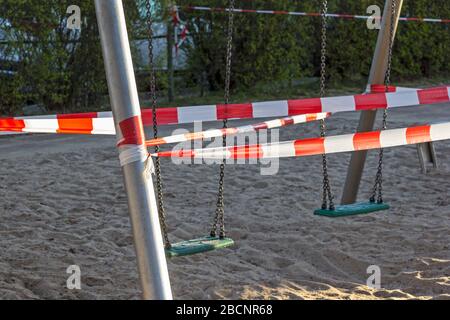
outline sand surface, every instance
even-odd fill
[[[175,299],[378,299],[389,298],[450,299],[450,141],[435,143],[440,169],[425,175],[420,172],[416,149],[413,145],[386,151],[385,180],[385,200],[393,207],[390,211],[362,216],[334,219],[313,216],[312,211],[321,204],[321,157],[281,159],[278,175],[262,176],[258,165],[231,165],[227,167],[226,186],[226,217],[228,234],[236,241],[236,247],[206,254],[172,260],[168,263]],[[140,295],[134,249],[122,179],[113,137],[62,135],[26,135],[0,138],[0,299],[138,299]],[[172,241],[187,239],[207,234],[214,211],[219,166],[203,165],[177,166],[164,159],[163,172],[166,189],[166,206]],[[450,109],[447,105],[391,111],[390,128],[450,119]],[[350,154],[330,156],[330,174],[336,198],[340,199]],[[330,134],[349,133],[356,128],[358,113],[338,114],[329,121]],[[318,123],[288,127],[280,131],[281,140],[318,136]],[[374,177],[378,153],[370,152],[359,199],[366,200]],[[67,290],[66,285],[66,268],[74,263],[81,267],[82,290]],[[381,290],[366,287],[368,265],[378,265],[381,269]],[[161,134],[169,134],[174,128],[164,127]]]

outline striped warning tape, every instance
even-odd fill
[[[237,9],[232,10],[237,13],[253,13],[260,14],[281,15],[304,16],[310,16],[314,17],[321,16],[321,13],[307,12],[297,12],[277,10],[264,10],[242,9],[235,8]],[[450,19],[431,18],[409,17],[400,17],[400,21],[420,22],[437,23],[450,23]],[[330,13],[325,16],[332,18],[354,19],[361,20],[367,20],[371,18],[375,20],[380,20],[381,17],[368,16],[364,15],[340,14]],[[230,10],[227,8],[218,8],[199,6],[178,6],[177,9],[180,10],[200,11],[219,12],[227,12]]]
[[[235,104],[223,105],[225,104],[213,105],[167,108],[157,108],[157,114],[158,125],[181,124],[208,121],[219,121],[225,119],[279,118],[305,114],[369,110],[444,103],[450,102],[450,86],[421,89],[400,90],[396,92],[387,92],[320,98],[314,98]],[[89,113],[57,115],[33,117],[0,118],[0,131],[33,132],[65,133],[102,134],[114,134],[114,125],[111,112],[94,112]],[[148,109],[142,109],[142,120],[144,125],[152,125],[152,111]]]
[[[346,152],[384,148],[444,140],[450,139],[450,122],[444,123],[380,131],[367,132],[317,138],[303,139],[276,143],[214,148],[195,149],[191,150],[167,151],[152,154],[152,156],[179,158],[218,159],[261,159],[274,158],[297,157]]]
[[[92,113],[73,114],[59,115],[54,115],[7,118],[0,118],[0,131],[26,132],[35,133],[45,133],[90,134],[96,134],[115,135],[115,130],[114,123],[111,112],[96,112]]]
[[[217,137],[226,136],[256,132],[260,130],[277,128],[286,126],[314,121],[327,118],[332,114],[329,113],[320,113],[316,114],[312,114],[300,115],[267,121],[255,124],[243,126],[209,130],[198,132],[175,135],[154,139],[149,140],[145,143],[148,147],[152,146],[196,140],[215,138]]]

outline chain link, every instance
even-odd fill
[[[392,64],[393,54],[393,47],[395,31],[395,23],[397,11],[397,5],[396,0],[392,0],[391,7],[390,33],[388,55],[388,59],[384,82],[385,86],[385,91],[388,92],[391,79]],[[380,204],[383,203],[382,184],[383,180],[383,176],[382,172],[383,166],[384,150],[382,147],[379,152],[379,158],[377,171],[375,179],[375,183],[372,190],[372,194],[370,198],[370,202],[375,203],[375,201]],[[382,126],[382,130],[387,130],[387,120],[388,114],[387,109],[384,109],[383,115]]]
[[[153,121],[153,137],[158,138],[158,132],[156,112],[157,101],[156,90],[156,80],[154,64],[153,47],[153,35],[152,26],[153,22],[151,10],[152,10],[150,0],[146,0],[146,21],[148,32],[148,51],[150,70],[150,84],[151,102]],[[164,206],[163,191],[160,158],[156,156],[155,163],[156,187],[157,191],[158,213],[160,223],[165,246],[165,247],[170,249],[171,245],[168,234],[165,210]],[[159,146],[154,146],[155,153],[159,153]]]
[[[231,67],[232,63],[232,45],[233,39],[234,17],[235,0],[229,0],[228,17],[227,43],[226,60],[225,89],[224,97],[225,105],[228,105],[230,101]],[[210,234],[212,237],[216,237],[218,224],[219,226],[219,238],[225,238],[224,203],[224,185],[225,169],[226,159],[223,159],[220,166],[219,183],[218,194],[215,215],[213,225]],[[222,135],[222,146],[226,148],[226,136]],[[223,119],[223,129],[227,128],[227,119]]]
[[[321,43],[320,86],[320,97],[325,96],[326,82],[326,69],[327,63],[326,59],[327,53],[327,19],[328,5],[327,0],[322,0],[321,17]],[[334,210],[335,208],[333,195],[331,191],[331,187],[329,179],[328,170],[327,157],[325,153],[322,156],[323,182],[323,188],[322,209],[327,209]],[[320,123],[320,134],[323,139],[326,134],[326,129],[325,120],[321,118]]]

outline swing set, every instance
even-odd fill
[[[155,165],[158,211],[165,247],[166,255],[170,257],[185,256],[233,246],[234,242],[231,238],[226,237],[224,217],[224,194],[225,158],[220,165],[218,194],[213,224],[209,235],[172,244],[169,238],[163,199],[163,189],[160,158],[156,156]],[[389,205],[383,202],[382,191],[383,147],[379,152],[379,158],[375,181],[369,201],[335,206],[328,173],[328,163],[326,154],[322,154],[323,191],[321,208],[314,211],[315,215],[335,218],[370,213],[389,209]],[[152,28],[152,18],[150,8],[150,0],[147,0],[147,14],[149,42],[149,58],[151,70],[151,98],[153,125],[153,139],[158,141],[158,130],[156,108],[157,104],[154,67],[153,63]],[[320,97],[324,97],[326,86],[327,27],[328,7],[327,0],[322,0],[321,15],[321,57],[320,80]],[[229,0],[228,15],[225,85],[225,105],[229,105],[230,95],[230,87],[232,52],[233,32],[234,0]],[[392,51],[395,28],[395,22],[392,17],[390,24],[388,60],[384,80],[385,91],[389,92],[392,58]],[[325,118],[320,120],[320,135],[323,139],[326,135]],[[384,131],[387,127],[388,110],[384,109],[382,127]],[[391,4],[391,16],[394,17],[397,11],[396,0]],[[222,134],[223,147],[226,147],[226,135]],[[227,121],[226,118],[223,122],[223,130],[227,130]],[[159,145],[154,146],[155,153],[159,153]]]
[[[421,90],[411,89],[403,90],[390,86],[392,52],[395,30],[403,0],[387,0],[382,22],[383,27],[379,35],[369,83],[375,85],[377,90],[363,95],[325,98],[327,57],[327,0],[322,0],[321,15],[321,40],[320,99],[305,99],[239,104],[230,104],[230,88],[232,53],[234,0],[229,0],[228,15],[224,105],[203,106],[199,111],[194,107],[157,109],[155,70],[153,60],[153,44],[151,2],[146,0],[150,70],[151,110],[141,110],[133,70],[132,59],[121,0],[95,0],[95,5],[112,108],[112,112],[106,112],[29,117],[0,118],[0,131],[55,133],[115,134],[118,141],[117,145],[128,197],[129,211],[144,298],[171,299],[172,295],[166,261],[166,257],[181,257],[228,247],[235,243],[225,234],[224,188],[226,158],[252,157],[257,158],[322,155],[323,190],[321,207],[314,211],[314,215],[335,218],[370,213],[389,209],[389,205],[384,202],[382,191],[383,175],[383,148],[412,144],[417,144],[450,139],[450,122],[407,128],[387,129],[388,108],[445,103],[450,103],[450,86],[431,88]],[[217,201],[210,232],[205,236],[175,243],[170,242],[164,206],[164,194],[160,158],[165,156],[210,157],[222,159],[219,172]],[[226,146],[226,136],[308,122],[320,120],[320,137],[262,145]],[[327,153],[354,152],[353,156],[363,157],[351,162],[346,184],[344,191],[343,205],[335,205],[328,170]],[[357,134],[326,137],[326,119],[334,112],[363,110]],[[365,150],[380,148],[374,186],[367,202],[354,202],[365,158]],[[189,122],[223,120],[223,129],[159,138],[157,125],[187,123]],[[160,145],[164,144],[211,137],[222,137],[222,148],[208,148],[193,150],[184,150],[180,153],[160,152]],[[277,116],[286,117],[241,127],[228,127],[228,119],[248,119]],[[376,113],[379,108],[384,109],[381,131],[371,131]],[[145,141],[143,125],[153,124],[153,140]],[[156,196],[153,183],[153,176],[143,174],[154,169],[156,179]],[[154,153],[149,153],[146,147],[154,147]],[[388,56],[381,59],[381,53]]]

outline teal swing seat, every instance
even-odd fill
[[[175,257],[186,256],[201,253],[224,248],[231,246],[235,243],[231,238],[223,237],[225,238],[206,236],[205,237],[184,241],[173,244],[171,247],[166,249],[166,257]]]
[[[334,210],[326,209],[318,209],[314,211],[314,214],[317,215],[329,217],[340,217],[356,215],[362,214],[366,214],[379,211],[387,210],[391,207],[385,203],[369,202],[358,202],[360,203],[355,203],[347,205],[342,205],[336,206]]]

